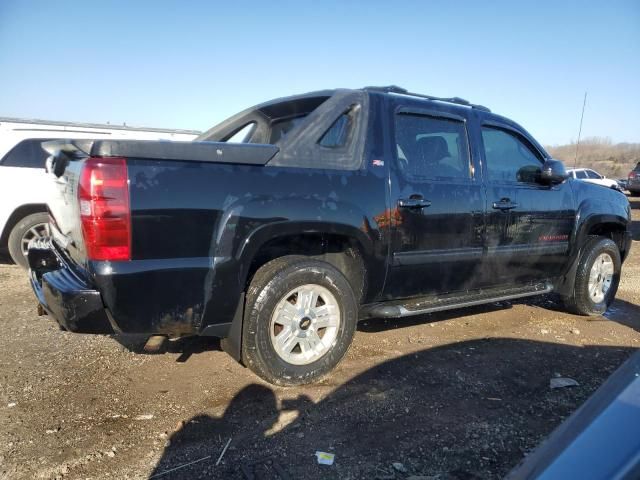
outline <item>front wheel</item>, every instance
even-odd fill
[[[616,244],[610,239],[598,236],[593,236],[588,239],[580,258],[576,274],[573,294],[564,298],[565,304],[570,311],[581,315],[594,316],[603,314],[614,300],[620,279],[621,265],[620,253]]]
[[[255,273],[247,293],[242,347],[244,363],[260,377],[273,384],[288,386],[310,383],[319,379],[334,368],[344,356],[350,345],[355,331],[357,319],[357,303],[351,286],[342,273],[328,263],[297,256],[285,256],[267,263]]]

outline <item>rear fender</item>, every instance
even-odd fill
[[[353,205],[330,200],[293,198],[276,200],[270,199],[255,199],[248,203],[234,205],[225,212],[216,231],[214,242],[215,256],[236,261],[242,266],[240,280],[246,279],[249,267],[260,249],[266,243],[279,237],[313,234],[326,234],[339,235],[355,240],[366,259],[374,255],[374,231],[370,228],[367,216]],[[272,212],[290,212],[289,218],[272,216]]]
[[[239,358],[241,334],[244,304],[244,291],[252,263],[259,251],[267,242],[279,238],[313,233],[339,235],[352,239],[361,250],[367,268],[375,256],[374,235],[378,235],[377,230],[369,227],[369,221],[364,213],[357,210],[355,206],[330,200],[293,198],[289,199],[253,198],[248,202],[236,202],[225,209],[212,240],[212,256],[216,258],[216,267],[205,286],[207,297],[202,334],[228,337],[226,349],[230,350],[235,358]],[[230,324],[217,324],[215,318],[233,318]],[[273,216],[272,212],[288,212],[290,216],[286,218]],[[383,285],[372,285],[373,289],[381,290]],[[383,257],[381,267],[385,268]],[[376,277],[384,279],[384,275]]]

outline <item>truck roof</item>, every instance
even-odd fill
[[[409,92],[405,89],[397,86],[387,86],[377,87],[369,86],[357,89],[339,88],[321,90],[272,99],[248,108],[238,113],[200,134],[197,140],[211,139],[225,129],[227,125],[232,125],[241,119],[257,114],[272,120],[301,116],[309,113],[314,110],[325,101],[338,94],[356,93],[387,95],[391,94],[409,96],[421,100],[443,102],[450,104],[454,108],[459,107],[476,109],[491,115],[488,108],[470,102],[459,97],[447,98]]]
[[[484,106],[472,103],[460,97],[440,97],[424,94],[411,92],[399,86],[392,85],[390,86],[369,86],[356,89],[349,89],[339,88],[322,90],[273,99],[255,106],[251,109],[260,110],[275,105],[292,101],[303,100],[309,98],[330,97],[339,91],[360,91],[372,93],[405,95],[421,99],[448,103],[477,109],[485,112],[490,113],[490,109]]]
[[[490,109],[484,106],[472,103],[460,97],[438,97],[425,94],[410,92],[406,89],[393,85],[389,86],[371,86],[362,88],[362,91],[404,95],[429,100],[455,104],[469,107],[490,113]]]
[[[434,102],[442,105],[451,110],[473,110],[477,112],[482,121],[488,123],[496,122],[526,132],[522,126],[508,118],[494,113],[488,108],[481,105],[472,103],[460,97],[441,97],[411,92],[401,87],[392,86],[371,86],[355,89],[338,88],[314,91],[270,100],[248,108],[232,116],[202,133],[195,140],[225,141],[250,123],[281,121],[307,115],[331,98],[356,94],[367,96],[372,95],[397,96],[408,97],[418,102]],[[531,135],[527,134],[531,143],[547,158],[550,157],[546,151]],[[271,143],[262,138],[259,143]]]

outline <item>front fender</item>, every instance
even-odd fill
[[[577,212],[576,230],[574,234],[574,247],[580,249],[585,242],[591,231],[598,225],[607,224],[618,227],[625,231],[629,229],[629,225],[631,220],[630,215],[631,215],[628,201],[622,202],[616,202],[607,200],[600,198],[587,198],[580,202]]]
[[[556,292],[562,295],[570,295],[573,291],[576,270],[582,250],[591,232],[600,225],[604,225],[628,231],[630,220],[630,210],[628,201],[623,202],[600,195],[585,197],[578,204],[575,225],[571,237],[568,266],[562,278],[557,281],[555,287]],[[605,190],[606,193],[620,197],[619,193],[613,191],[609,192]],[[623,259],[626,252],[621,252]]]

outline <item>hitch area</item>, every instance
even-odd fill
[[[158,353],[162,350],[165,343],[167,339],[167,337],[163,335],[154,335],[149,337],[144,347],[144,351],[148,353]]]

